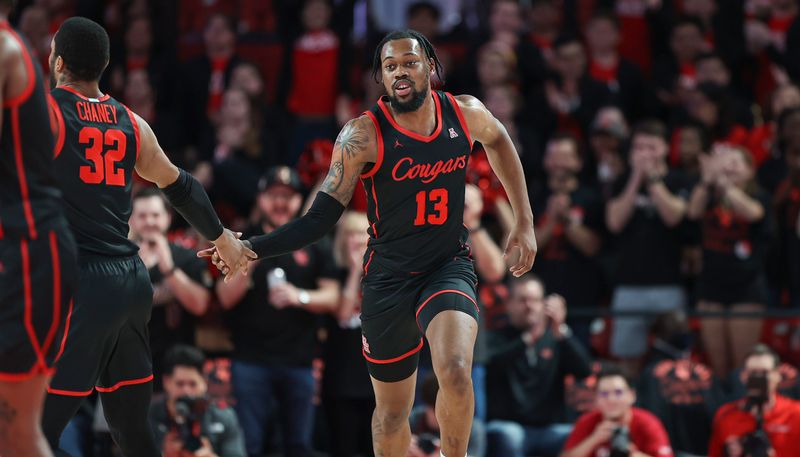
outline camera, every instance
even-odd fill
[[[424,433],[419,435],[417,444],[420,450],[426,454],[429,454],[435,452],[440,442],[439,438],[431,434],[427,433]]]
[[[193,453],[202,447],[201,436],[201,432],[202,420],[208,406],[207,400],[203,397],[182,396],[176,399],[175,404],[175,416],[174,420],[177,427],[178,436],[182,443],[185,450]]]
[[[767,374],[762,372],[753,372],[748,377],[746,383],[746,399],[744,409],[749,412],[755,409],[755,413],[756,427],[754,431],[742,437],[741,444],[745,457],[768,457],[771,447],[771,443],[769,437],[764,428],[763,405],[769,401],[769,387]]]
[[[610,442],[610,450],[609,457],[628,457],[630,454],[630,432],[628,428],[624,426],[620,426],[614,429]]]

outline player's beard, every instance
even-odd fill
[[[416,111],[421,107],[425,100],[429,91],[430,85],[429,78],[427,74],[421,90],[417,91],[413,82],[408,80],[411,86],[411,96],[409,100],[405,102],[400,101],[397,97],[393,96],[394,90],[390,91],[388,96],[392,107],[397,113],[406,113]]]

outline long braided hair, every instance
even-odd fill
[[[388,33],[380,42],[376,48],[373,61],[372,75],[375,82],[380,83],[381,79],[379,77],[382,65],[381,60],[381,53],[385,44],[390,41],[402,39],[415,39],[423,49],[426,58],[433,62],[436,74],[439,80],[443,82],[442,76],[443,68],[433,46],[425,36],[415,30],[409,29],[405,30],[399,30]]]

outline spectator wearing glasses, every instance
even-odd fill
[[[636,400],[636,393],[630,381],[620,368],[610,366],[605,368],[597,375],[596,392],[596,409],[581,416],[576,423],[560,457],[597,457],[613,455],[626,455],[630,457],[672,457],[673,453],[666,431],[658,418],[651,413],[633,406]]]

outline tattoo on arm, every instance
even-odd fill
[[[348,169],[347,165],[353,166],[352,162],[365,150],[369,140],[367,133],[358,124],[358,119],[353,119],[345,125],[337,137],[334,148],[334,157],[327,176],[320,190],[327,193],[346,205],[349,201],[359,178],[360,170]],[[337,147],[341,153],[336,153]]]

